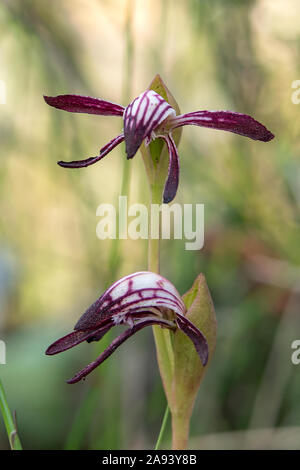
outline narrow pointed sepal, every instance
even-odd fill
[[[67,335],[59,339],[52,344],[48,347],[45,353],[47,355],[54,355],[67,350],[79,344],[84,341],[90,342],[96,340],[100,340],[110,329],[114,325],[114,321],[107,321],[102,326],[95,330],[78,331],[74,331]]]
[[[268,142],[274,138],[274,136],[265,126],[248,115],[243,114],[230,111],[198,111],[180,115],[175,117],[169,123],[171,129],[173,129],[187,125],[194,125],[202,127],[227,131],[247,137],[251,139],[266,142]]]
[[[157,319],[154,318],[150,319],[143,319],[138,321],[130,328],[126,330],[116,338],[112,342],[98,358],[83,369],[78,373],[71,379],[66,382],[72,384],[76,383],[83,379],[115,352],[116,349],[120,346],[128,339],[140,330],[148,326],[154,325],[158,325],[167,328],[171,328],[170,323],[162,319]]]
[[[169,116],[173,114],[176,114],[174,109],[158,94],[152,90],[147,90],[140,95],[131,103],[126,107],[124,114],[124,131],[127,159],[133,158],[146,136],[151,141],[153,131]]]
[[[101,160],[109,153],[118,145],[124,140],[124,136],[122,133],[113,139],[100,150],[100,154],[98,156],[94,157],[90,157],[86,159],[68,162],[62,161],[57,162],[58,165],[65,168],[82,168],[87,167],[96,163]]]
[[[207,341],[204,335],[194,324],[189,321],[186,317],[177,315],[176,322],[180,330],[181,330],[191,339],[199,356],[203,366],[207,365],[209,354],[209,350]]]
[[[179,168],[180,168],[178,155],[177,148],[171,134],[163,137],[167,144],[169,155],[169,161],[168,174],[164,189],[163,196],[163,202],[168,203],[172,201],[175,197],[177,192],[179,181]]]
[[[54,97],[48,96],[44,96],[44,99],[47,104],[58,109],[64,110],[70,112],[93,114],[107,116],[122,116],[125,108],[123,106],[110,102],[96,98],[86,96],[76,95],[72,95],[69,94],[65,95],[59,95]]]

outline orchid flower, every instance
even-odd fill
[[[67,382],[75,383],[81,380],[98,366],[106,359],[126,340],[140,330],[151,325],[158,325],[175,331],[177,327],[186,334],[192,341],[203,365],[208,362],[208,345],[206,339],[199,329],[185,316],[186,308],[178,292],[171,282],[159,275],[148,271],[143,271],[126,276],[116,282],[110,287],[89,307],[76,324],[73,332],[57,340],[46,351],[46,355],[53,355],[71,348],[84,341],[99,341],[113,326],[121,324],[130,326],[111,343],[98,358],[87,366]]]
[[[59,165],[66,168],[81,168],[94,164],[103,158],[125,139],[127,159],[133,158],[144,140],[147,146],[151,141],[160,138],[166,142],[169,154],[169,160],[168,175],[164,186],[163,203],[170,203],[174,198],[177,191],[179,179],[179,160],[176,146],[172,134],[175,129],[187,125],[192,125],[228,131],[256,140],[267,142],[273,139],[274,135],[263,125],[250,116],[230,111],[197,111],[185,114],[176,115],[176,110],[161,96],[152,89],[143,92],[126,107],[96,98],[76,95],[61,95],[54,97],[44,96],[46,103],[56,108],[71,112],[123,117],[123,132],[101,148],[98,156],[76,161],[69,162],[59,161]]]

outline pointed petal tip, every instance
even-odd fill
[[[196,350],[203,366],[206,366],[208,361],[209,355],[209,349],[207,340],[203,333],[186,317],[181,315],[176,317],[178,318],[176,320],[178,328],[189,337],[194,344]]]
[[[272,133],[267,129],[266,128],[266,132],[265,134],[261,140],[264,142],[268,142],[274,139],[275,135]]]
[[[70,166],[68,162],[62,161],[57,161],[57,165],[60,165],[58,166],[69,168]]]
[[[76,374],[75,376],[65,382],[68,384],[72,384],[77,383],[83,379],[85,378],[80,376],[78,377],[79,374]]]
[[[207,348],[203,350],[201,360],[203,367],[205,367],[207,365],[209,357],[209,350],[207,342],[206,344]]]
[[[55,355],[68,349],[69,349],[79,343],[78,342],[78,341],[69,342],[69,343],[65,341],[66,338],[74,336],[72,332],[71,334],[66,336],[66,337],[61,338],[53,343],[46,349],[45,354],[45,355],[52,356],[50,355]]]
[[[249,134],[245,136],[254,139],[252,140],[256,140],[267,143],[275,138],[274,134],[270,131],[261,123],[252,118],[249,119],[251,119],[253,124],[253,128],[252,129],[249,125]]]
[[[133,140],[130,135],[127,135],[125,139],[125,151],[127,159],[128,160],[132,159],[135,156],[139,149],[142,144],[142,139],[138,137],[138,132],[135,132],[134,135],[135,136]]]
[[[162,78],[160,74],[158,72],[154,77],[153,81],[156,79],[158,79],[162,81]]]
[[[58,161],[57,164],[62,167],[67,168],[84,168],[96,163],[103,158],[109,153],[118,145],[124,140],[124,136],[125,135],[121,134],[111,140],[110,142],[100,149],[100,153],[98,156],[92,157],[87,158],[87,159],[68,162],[62,161]]]
[[[172,184],[172,180],[171,182],[167,180],[166,184],[165,185],[163,196],[163,202],[164,204],[168,204],[172,202],[175,198],[177,193],[178,185],[178,180],[174,183],[176,184]]]
[[[52,355],[55,353],[51,352],[52,346],[52,345],[48,347],[45,352],[45,355]]]
[[[96,162],[92,162],[89,160],[93,160],[97,157],[92,157],[85,160],[75,161],[68,162],[64,161],[57,161],[57,163],[60,167],[67,168],[83,168],[89,166]]]
[[[58,106],[59,99],[58,101],[58,99],[59,97],[43,95],[44,101],[50,106],[55,107],[59,109]]]
[[[209,357],[209,349],[207,341],[204,335],[203,336],[202,340],[201,338],[202,343],[200,347],[200,343],[196,349],[200,358],[201,362],[204,368],[207,365]]]
[[[169,157],[169,161],[168,174],[164,189],[163,198],[163,202],[167,204],[172,201],[176,196],[179,183],[179,159],[176,145],[171,135],[163,137],[166,142],[168,147]]]
[[[168,204],[168,203],[172,202],[175,196],[172,196],[174,197],[168,195],[164,195],[163,198],[163,202],[164,204]]]
[[[47,356],[58,354],[58,353],[63,351],[64,349],[63,347],[58,345],[56,340],[56,342],[52,344],[46,349],[45,354],[45,355],[49,355]]]
[[[126,156],[127,160],[128,160],[132,159],[135,155],[137,151],[138,150],[132,151],[128,151],[126,148]]]

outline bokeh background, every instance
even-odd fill
[[[0,372],[11,409],[17,410],[19,432],[25,449],[91,449],[154,448],[166,404],[158,372],[151,328],[142,332],[124,346],[83,383],[71,386],[64,382],[97,355],[112,337],[105,338],[100,344],[84,344],[53,358],[43,354],[50,342],[70,331],[81,314],[115,279],[146,267],[146,240],[113,242],[96,238],[97,205],[118,202],[125,164],[130,165],[129,202],[147,203],[148,195],[141,155],[126,163],[122,146],[100,163],[87,169],[70,171],[55,165],[58,159],[72,160],[97,155],[99,148],[122,129],[121,119],[65,113],[46,106],[41,96],[72,93],[96,96],[126,105],[148,86],[155,74],[159,72],[184,112],[201,109],[229,109],[253,115],[277,135],[271,143],[265,144],[222,132],[186,126],[180,143],[181,177],[176,203],[205,203],[205,247],[199,251],[185,251],[184,240],[163,241],[161,258],[162,274],[170,279],[183,295],[199,272],[204,272],[216,307],[218,322],[217,350],[198,395],[191,423],[191,448],[300,448],[300,367],[291,363],[291,342],[300,338],[299,300],[300,106],[292,102],[292,82],[300,78],[300,3],[296,0],[10,0],[0,0],[0,79],[6,83],[6,104],[0,104],[1,161],[0,168],[0,337],[7,343],[7,365],[0,365]],[[2,419],[0,423],[0,449],[9,447]],[[169,447],[170,429],[166,432],[164,447]]]

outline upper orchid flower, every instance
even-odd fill
[[[114,352],[127,339],[141,329],[150,325],[157,325],[174,330],[178,327],[191,339],[204,366],[208,359],[208,347],[206,339],[197,327],[185,316],[186,308],[178,292],[171,282],[159,275],[148,271],[144,271],[129,275],[116,282],[109,288],[89,307],[76,324],[73,332],[61,338],[48,347],[46,355],[53,355],[66,350],[86,340],[87,342],[98,341],[115,325],[126,324],[130,327],[119,335],[100,356],[72,378],[67,383],[76,383],[86,376]]]
[[[161,138],[166,142],[169,154],[169,163],[168,174],[164,189],[163,202],[167,203],[173,200],[177,192],[179,177],[179,163],[177,149],[172,134],[174,129],[187,125],[193,125],[228,131],[256,140],[267,142],[273,139],[274,135],[263,125],[250,116],[230,111],[199,111],[177,115],[175,110],[162,96],[150,89],[141,94],[125,108],[123,106],[95,98],[76,95],[61,95],[54,97],[44,96],[46,103],[56,108],[71,112],[94,114],[109,116],[123,116],[124,131],[101,148],[99,155],[83,160],[68,162],[58,161],[59,165],[68,168],[79,168],[88,166],[97,162],[107,155],[112,149],[125,140],[127,158],[132,159],[144,140],[147,146],[154,139]]]

